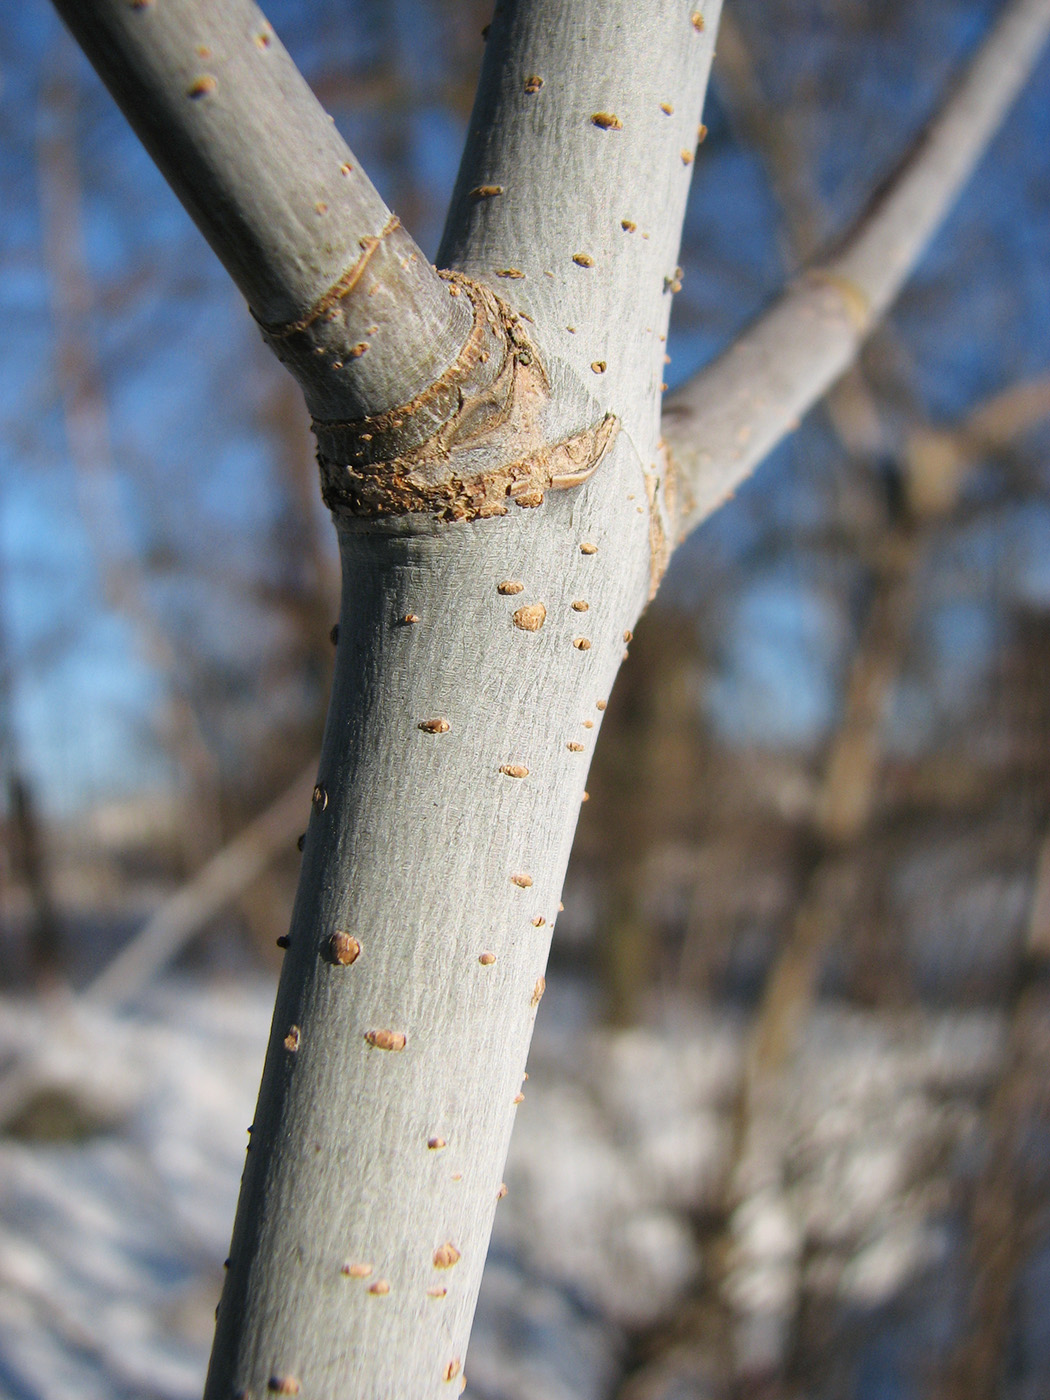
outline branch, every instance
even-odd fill
[[[991,1400],[1002,1394],[1008,1349],[1015,1333],[1012,1305],[1021,1275],[1038,1239],[1045,1198],[1032,1167],[1031,1143],[1047,1132],[1048,1116],[1045,1074],[1046,979],[1050,951],[1050,831],[1044,835],[1034,874],[1027,934],[1008,1007],[1009,1031],[1000,1076],[983,1114],[984,1165],[970,1192],[963,1229],[969,1234],[969,1294],[965,1327],[943,1364],[932,1390],[935,1400]]]
[[[723,17],[719,30],[719,62],[714,78],[731,123],[760,158],[782,216],[781,234],[787,266],[793,274],[819,253],[827,241],[828,213],[816,184],[817,160],[806,138],[809,124],[771,100],[762,91],[750,50],[732,14]],[[873,396],[859,363],[855,361],[830,392],[823,406],[832,428],[850,458],[871,459],[881,453],[884,432]]]
[[[316,757],[284,793],[228,843],[183,886],[160,906],[116,956],[70,1003],[68,996],[58,1004],[63,1014],[87,1005],[112,1009],[128,1001],[174,958],[210,919],[244,892],[266,870],[280,850],[290,845],[294,832],[302,826],[317,765]],[[39,1088],[53,1017],[47,1016],[39,1035],[23,1046],[17,1061],[0,1075],[0,1128],[10,1122]]]
[[[961,453],[975,455],[979,453],[1000,451],[1020,436],[1044,422],[1050,414],[1050,373],[1012,385],[981,404],[974,410],[952,437]]]
[[[677,535],[680,539],[722,504],[851,363],[862,340],[889,305],[977,163],[1037,59],[1050,29],[1049,0],[1013,0],[954,92],[898,172],[835,255],[802,276],[726,352],[671,396],[665,406],[663,430],[679,492]]]
[[[922,426],[908,434],[904,449],[910,507],[918,515],[942,510],[944,499],[954,501],[963,475],[978,457],[1000,454],[1013,445],[1015,441],[1050,417],[1050,375],[1043,375],[1011,386],[978,405],[961,424],[953,428]]]
[[[720,12],[720,0],[687,6],[679,0],[657,0],[645,5],[619,0],[596,5],[571,5],[559,0],[535,0],[528,4],[498,4],[490,30],[469,132],[438,260],[488,283],[533,318],[551,355],[571,367],[581,383],[622,421],[646,467],[656,451],[664,345],[694,151],[705,131],[699,126]]]
[[[455,299],[383,202],[257,7],[246,0],[58,0],[55,5],[175,192],[246,298],[271,345],[300,381],[315,416],[344,418],[380,412],[410,400],[442,373],[456,357],[470,330],[470,310]]]
[[[140,931],[82,993],[84,1002],[114,1006],[127,1000],[176,955],[195,934],[267,868],[277,852],[291,841],[293,833],[304,824],[317,766],[317,758],[264,812],[253,820],[153,914]]]
[[[816,182],[817,167],[800,136],[801,122],[788,114],[762,91],[751,54],[734,12],[726,13],[719,27],[717,68],[714,75],[717,94],[744,143],[760,154],[773,193],[783,215],[787,237],[785,250],[790,267],[796,268],[819,250],[825,241],[826,213]]]

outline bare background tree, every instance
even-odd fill
[[[584,1055],[585,1030],[575,1033],[576,1087],[644,1177],[644,1205],[604,1238],[600,1211],[580,1213],[607,1271],[629,1275],[658,1311],[627,1301],[556,1232],[528,1220],[544,1171],[529,1169],[529,1126],[511,1196],[494,1282],[515,1280],[503,1317],[529,1317],[528,1298],[582,1297],[585,1322],[603,1338],[602,1384],[625,1334],[635,1393],[669,1394],[684,1382],[837,1392],[860,1354],[912,1376],[919,1354],[943,1356],[921,1384],[957,1387],[978,1368],[943,1318],[934,1353],[927,1346],[937,1310],[922,1300],[965,1254],[968,1220],[983,1281],[973,1292],[974,1327],[961,1297],[944,1304],[995,1385],[1023,1337],[1025,1383],[1038,1386],[1045,1355],[1026,1330],[1026,1298],[1038,1297],[1042,1189],[1024,1147],[1041,1111],[1031,1071],[1040,1022],[1034,960],[1013,980],[1027,918],[1045,815],[1038,632],[1042,415],[1045,339],[995,338],[995,326],[1036,320],[1045,288],[1034,271],[1022,290],[989,296],[971,348],[996,344],[995,364],[962,375],[975,389],[969,409],[943,367],[939,394],[900,346],[908,327],[873,348],[864,379],[833,405],[833,431],[853,455],[850,467],[819,422],[794,450],[795,483],[784,456],[716,522],[669,580],[676,611],[651,612],[609,711],[606,772],[599,752],[555,967],[588,1005],[589,967],[605,968],[605,1005],[622,1029]],[[257,441],[288,464],[266,549],[248,548],[228,522],[185,529],[194,511],[172,493],[218,490],[213,480],[152,466],[171,537],[144,552],[140,585],[178,644],[177,674],[213,751],[222,831],[231,835],[295,776],[315,742],[331,620],[331,561],[303,503],[303,435],[260,359]],[[805,224],[833,233],[929,108],[952,59],[948,21],[907,42],[926,94],[819,203],[803,172],[827,165],[841,118],[832,85],[843,67],[784,63],[808,41],[787,14],[750,26],[743,6],[736,37],[751,59],[721,86],[702,156],[739,163],[725,112],[759,136],[771,110],[792,112],[794,172],[774,144],[757,148],[790,210],[801,256],[812,251]],[[191,796],[179,823],[154,804],[173,840],[146,840],[141,806],[111,894],[83,885],[85,822],[46,833],[63,914],[104,922],[99,950],[187,866],[180,831],[195,831]],[[654,1128],[629,1096],[629,1054],[675,1044],[670,1091],[719,1057],[687,992],[726,1014],[727,1037],[761,1005],[743,1078],[682,1112],[679,1178],[651,1154]],[[703,281],[686,248],[680,310],[705,312],[704,340],[682,340],[681,359],[708,354],[777,283],[719,221],[707,223]],[[403,65],[371,73],[359,100],[388,110],[384,141],[409,154],[434,122],[421,62],[402,49]],[[879,1101],[833,1085],[828,1115],[847,1124],[836,1139],[812,1089],[824,1046],[860,1065],[877,1064],[900,1093]],[[881,1198],[873,1133],[857,1135],[851,1179],[843,1145],[866,1111],[928,1113],[927,1132],[905,1133]],[[487,1362],[485,1302],[470,1370],[479,1394],[511,1394],[520,1361]],[[893,30],[834,6],[834,39],[877,54]],[[850,1209],[831,1225],[815,1199],[821,1161],[839,1164]],[[935,264],[909,313],[924,329],[931,301],[961,296]],[[21,1104],[14,1133],[38,1133],[57,1105],[43,1090]],[[271,893],[240,911],[266,941],[282,930]],[[466,68],[476,64],[479,18],[448,25]],[[994,1093],[996,1028],[1016,1010],[1002,1087]],[[976,1092],[989,1097],[988,1168],[978,1171],[983,1128],[967,1107]],[[212,939],[210,961],[241,967],[246,945]],[[235,657],[248,638],[273,648],[275,669]],[[462,103],[470,82],[452,62],[440,94]],[[573,999],[552,1010],[552,1035],[569,1044]],[[705,1291],[688,1292],[691,1249],[708,1258]],[[270,710],[291,737],[288,713],[303,715],[302,738],[273,743]],[[402,214],[428,200],[403,172],[407,198],[383,191]],[[112,570],[129,557],[118,532],[97,546]],[[316,46],[327,59],[344,31],[320,18]],[[687,1155],[705,1123],[715,1169]],[[981,258],[1027,266],[984,234]],[[335,108],[342,80],[321,74],[314,85]],[[306,636],[313,688],[294,678]],[[738,182],[717,209],[747,208]],[[125,512],[134,486],[117,449]],[[577,1356],[575,1393],[587,1383],[586,1347]],[[620,1099],[598,1064],[620,1065]],[[884,1037],[866,1061],[857,1045],[864,1035]],[[662,1253],[635,1245],[664,1228]],[[17,949],[22,922],[9,922],[5,949]],[[216,669],[190,685],[214,645]],[[207,378],[228,387],[235,379],[221,364]],[[980,19],[953,40],[960,58]],[[230,366],[254,354],[231,341]],[[989,1269],[988,1237],[1006,1241]],[[548,1051],[546,1076],[567,1057]]]

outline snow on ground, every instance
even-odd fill
[[[200,1391],[271,1008],[273,986],[264,980],[200,983],[170,978],[134,1012],[116,1016],[59,1003],[43,1014],[35,1005],[0,1000],[0,1105],[12,1088],[11,1066],[29,1046],[40,1068],[38,1088],[0,1143],[0,1395],[11,1400],[195,1400]],[[469,1391],[478,1400],[600,1400],[616,1375],[629,1330],[652,1322],[694,1282],[702,1265],[689,1218],[714,1202],[725,1157],[741,1047],[739,1023],[722,1012],[670,1008],[650,1027],[617,1032],[595,1028],[584,988],[570,979],[554,978],[537,1029],[525,1102],[520,1112],[469,1359]],[[774,1344],[796,1304],[801,1269],[827,1271],[843,1304],[870,1307],[891,1296],[943,1252],[944,1176],[927,1164],[951,1157],[974,1131],[973,1099],[995,1071],[1002,1051],[1001,1027],[989,1014],[944,1015],[894,1025],[871,1014],[827,1007],[817,1013],[781,1107],[788,1135],[779,1170],[755,1182],[734,1220],[731,1289],[758,1348]]]

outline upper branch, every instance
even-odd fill
[[[663,430],[678,487],[678,532],[680,538],[711,514],[789,431],[854,359],[860,343],[893,299],[988,144],[1035,63],[1050,31],[1050,0],[1013,0],[949,99],[900,168],[834,255],[802,276],[717,359],[671,396],[665,407]]]
[[[657,444],[665,330],[679,274],[676,264],[694,151],[704,132],[699,126],[721,0],[650,0],[605,0],[599,4],[566,4],[561,0],[499,0],[491,23],[475,107],[438,259],[501,291],[534,320],[541,341],[603,405],[617,414],[646,462]]]
[[[439,376],[457,356],[471,328],[470,308],[456,301],[383,202],[258,8],[246,0],[55,0],[56,7],[189,213],[240,288],[271,344],[301,382],[314,416],[346,418],[383,411],[412,399]]]

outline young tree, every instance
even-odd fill
[[[719,0],[569,6],[550,0],[498,5],[436,272],[383,203],[251,0],[57,0],[59,10],[249,303],[265,339],[300,382],[314,422],[323,492],[338,531],[344,584],[335,679],[297,899],[237,1218],[206,1395],[427,1396],[459,1380],[587,764],[623,650],[678,541],[715,508],[850,361],[865,330],[886,307],[1019,86],[1050,25],[1048,0],[1015,0],[949,104],[891,186],[836,255],[797,281],[730,351],[661,408],[662,362],[680,232],[718,18]]]

